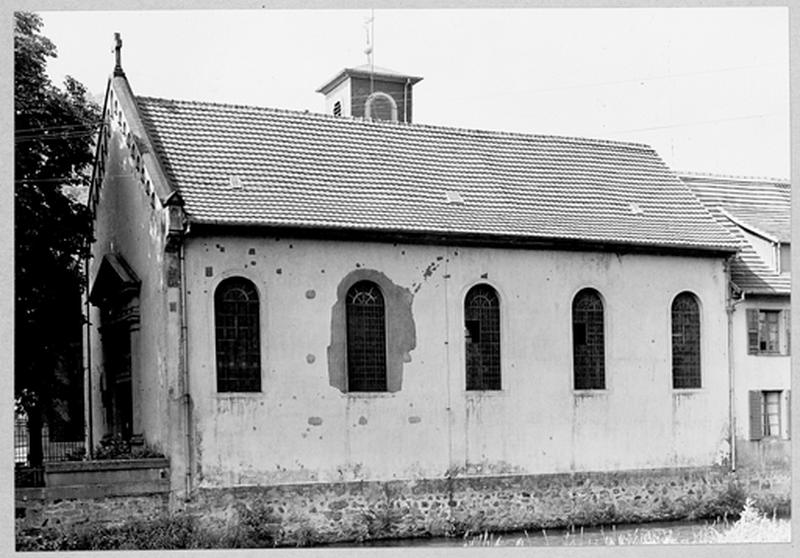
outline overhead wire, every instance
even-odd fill
[[[98,130],[86,130],[82,131],[63,132],[51,134],[44,134],[30,135],[14,138],[15,143],[37,140],[68,139],[76,138],[86,136],[91,136],[96,134]]]
[[[85,123],[72,124],[68,124],[57,126],[45,126],[23,129],[17,129],[13,132],[16,134],[24,134],[30,132],[42,131],[49,130],[58,130],[66,128],[87,128],[95,126],[102,123],[102,120],[98,120]]]

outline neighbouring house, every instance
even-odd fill
[[[89,264],[90,338],[87,419],[93,444],[108,433],[141,439],[169,457],[173,500],[203,503],[205,511],[257,493],[283,502],[273,508],[319,519],[318,528],[349,537],[375,495],[404,492],[405,520],[480,517],[506,526],[597,519],[667,517],[678,507],[696,505],[712,485],[705,472],[724,471],[730,457],[728,315],[730,262],[742,240],[714,217],[648,145],[613,141],[469,130],[411,123],[412,87],[421,79],[381,69],[370,79],[366,68],[346,69],[321,87],[330,114],[134,96],[120,64],[108,86],[90,199],[95,239]],[[511,484],[516,487],[502,507],[490,506]],[[535,495],[537,506],[510,505]]]
[[[743,467],[780,467],[789,469],[791,451],[790,362],[791,186],[787,180],[696,174],[683,174],[681,178],[722,224],[742,241],[742,249],[731,262],[731,282],[735,297],[731,304],[731,348],[734,383],[735,445],[736,465]]]

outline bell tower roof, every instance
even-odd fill
[[[344,81],[348,79],[357,78],[364,78],[368,79],[371,77],[385,81],[401,83],[407,83],[412,86],[424,78],[406,74],[390,69],[378,66],[367,64],[355,67],[343,69],[317,89],[316,92],[321,93],[326,95]]]

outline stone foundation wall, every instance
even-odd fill
[[[451,535],[468,532],[499,531],[551,527],[702,518],[739,512],[746,496],[752,496],[766,511],[778,507],[780,512],[789,510],[790,479],[762,473],[758,477],[733,474],[718,468],[698,468],[542,475],[510,475],[380,482],[357,482],[198,490],[188,510],[203,520],[209,529],[230,529],[244,518],[262,517],[265,524],[274,526],[279,544]]]
[[[457,535],[467,532],[497,531],[665,520],[696,519],[740,511],[746,497],[752,497],[764,511],[788,512],[791,482],[789,472],[768,471],[731,473],[721,468],[695,468],[538,475],[463,476],[452,478],[373,482],[317,483],[196,490],[190,503],[180,502],[163,493],[56,499],[46,497],[46,489],[16,490],[17,509],[24,505],[25,516],[17,519],[17,529],[57,526],[66,527],[89,523],[113,524],[129,520],[154,518],[171,513],[187,513],[197,518],[208,532],[229,533],[244,525],[270,532],[278,545],[288,545],[373,539]]]
[[[48,463],[45,467],[45,488],[19,488],[15,490],[15,519],[17,531],[28,529],[40,529],[46,527],[69,527],[82,524],[107,524],[122,523],[133,518],[142,519],[163,515],[169,512],[169,461],[163,458],[112,460]]]
[[[69,528],[81,525],[109,525],[120,524],[133,519],[146,519],[158,517],[169,512],[169,494],[159,494],[119,496],[92,498],[75,497],[64,499],[47,497],[45,489],[17,489],[15,501],[16,531],[20,532],[29,529],[56,528]]]

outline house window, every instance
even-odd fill
[[[336,116],[341,116],[342,110],[342,105],[340,101],[336,101],[333,106],[333,115]]]
[[[747,309],[748,353],[756,355],[789,355],[790,325],[790,313],[788,309]]]
[[[375,391],[387,391],[386,375],[386,358],[385,309],[384,298],[378,285],[370,281],[361,281],[354,284],[349,290],[346,297],[347,359],[348,391],[354,392]]]
[[[501,390],[500,352],[500,314],[499,299],[496,292],[491,286],[484,284],[479,284],[470,289],[466,296],[464,312],[465,327],[466,365],[466,390]]]
[[[672,304],[671,314],[672,324],[672,376],[674,389],[691,388],[701,388],[700,341],[700,318],[699,305],[695,296],[687,291],[675,297]]]
[[[215,320],[217,375],[217,391],[222,392],[257,392],[261,390],[260,336],[259,331],[259,303],[257,290],[252,282],[244,278],[236,277],[221,281],[215,292]]]
[[[790,438],[790,390],[783,391],[777,390],[767,391],[749,391],[750,423],[750,440],[759,440],[767,437],[780,438]]]
[[[587,288],[579,292],[574,298],[572,308],[573,345],[574,390],[598,389],[605,389],[604,366],[604,312],[602,299],[596,290]]]

